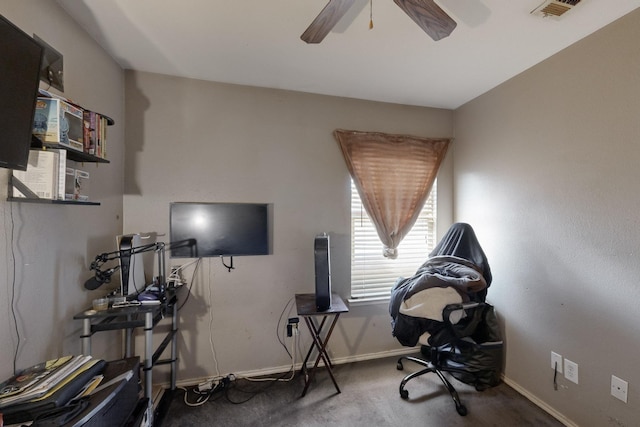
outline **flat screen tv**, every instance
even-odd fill
[[[0,167],[26,171],[31,143],[32,129],[38,90],[43,48],[31,37],[9,21],[4,16],[0,15]]]
[[[270,216],[271,206],[267,204],[245,203],[207,203],[177,202],[170,204],[170,257],[175,258],[190,258],[232,256],[270,255],[271,251],[270,232]]]

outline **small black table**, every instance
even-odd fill
[[[340,314],[348,312],[348,308],[340,296],[336,294],[332,294],[331,307],[324,311],[318,311],[316,307],[315,298],[315,294],[295,294],[297,314],[304,319],[313,339],[313,343],[310,348],[302,365],[302,372],[305,376],[305,385],[301,397],[305,396],[321,359],[325,368],[328,372],[338,393],[341,392],[332,371],[333,366],[327,352],[327,345]],[[307,363],[314,349],[319,353],[311,370],[307,369]],[[323,339],[322,335],[322,331],[328,318],[332,318],[329,328]],[[318,325],[317,317],[323,317]]]

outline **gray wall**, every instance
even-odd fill
[[[0,169],[0,216],[3,222],[0,237],[0,342],[0,377],[5,378],[12,374],[14,353],[18,340],[15,329],[14,312],[20,337],[17,366],[21,368],[64,354],[80,354],[80,321],[73,321],[73,315],[91,305],[90,301],[103,291],[86,291],[82,285],[90,275],[88,267],[96,253],[114,249],[114,236],[122,230],[122,218],[124,118],[124,74],[120,67],[52,1],[4,0],[0,3],[0,13],[29,34],[35,33],[64,55],[65,95],[88,108],[107,114],[115,120],[116,125],[109,128],[109,164],[86,164],[85,168],[90,172],[91,197],[103,204],[97,207],[14,203],[6,202],[9,170]],[[119,335],[105,334],[101,340],[96,340],[96,350],[109,358],[118,357],[120,342]],[[15,311],[10,310],[12,298]]]
[[[124,226],[126,232],[154,231],[165,235],[169,233],[169,204],[173,201],[274,203],[274,252],[271,256],[234,258],[235,270],[228,272],[219,259],[204,259],[193,284],[192,294],[181,312],[182,329],[179,340],[179,381],[219,374],[287,368],[288,356],[276,339],[277,322],[284,309],[284,319],[294,315],[288,303],[296,293],[312,292],[314,288],[313,239],[316,234],[327,231],[331,236],[333,287],[344,297],[349,297],[350,195],[348,170],[332,131],[339,128],[432,136],[451,136],[453,111],[421,108],[200,81],[140,72],[126,72],[127,160]],[[337,360],[355,360],[402,349],[391,335],[387,304],[353,306],[350,313],[342,317],[332,339],[330,351]],[[443,195],[451,188],[451,176],[442,175]],[[305,327],[301,336],[306,347],[310,341]],[[450,199],[442,198],[442,207],[450,206]],[[172,259],[171,264],[182,264],[184,260]],[[442,214],[450,222],[450,209]],[[190,277],[194,270],[190,267],[184,277]]]
[[[544,405],[548,405],[581,426],[636,426],[640,417],[640,373],[637,362],[640,335],[636,313],[640,294],[638,252],[640,244],[639,219],[640,145],[640,11],[636,11],[455,111],[455,219],[472,223],[492,265],[494,280],[488,297],[496,306],[506,330],[507,349],[506,372],[508,380]],[[579,364],[579,386],[561,377],[558,390],[554,391],[550,355],[552,350]],[[610,379],[612,374],[629,381],[628,405],[610,396]]]

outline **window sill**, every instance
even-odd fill
[[[390,296],[382,296],[380,297],[375,297],[353,298],[348,298],[348,302],[350,306],[378,305],[383,304],[388,305],[390,298]]]

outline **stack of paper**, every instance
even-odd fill
[[[105,363],[102,359],[95,359],[90,356],[76,355],[78,356],[66,356],[35,365],[20,372],[0,384],[0,411],[4,416],[5,422],[20,422],[30,419],[32,415],[65,405],[70,401],[81,397],[89,393],[100,383]]]

